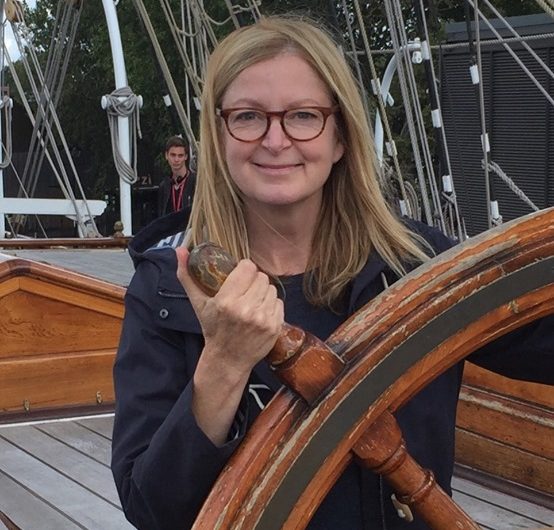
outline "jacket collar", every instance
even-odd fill
[[[170,213],[153,221],[137,233],[130,242],[128,248],[131,259],[132,258],[135,268],[142,258],[144,253],[155,246],[163,239],[179,233],[186,229],[192,208],[188,206],[179,211]]]
[[[145,258],[144,253],[155,246],[161,240],[185,230],[189,219],[191,208],[186,206],[181,211],[171,213],[155,220],[137,233],[129,245],[129,253],[136,267],[139,262]],[[347,311],[350,315],[368,300],[383,290],[383,286],[380,277],[381,273],[389,270],[386,264],[378,254],[373,252],[369,257],[365,265],[353,281],[349,296]],[[167,274],[161,274],[159,288],[168,292],[183,293],[183,290],[175,274],[171,273]],[[176,263],[175,254],[171,248],[156,250],[156,261],[167,262],[161,270],[172,271],[176,270]]]
[[[390,271],[387,265],[381,257],[376,253],[372,252],[365,265],[357,276],[353,280],[350,292],[347,311],[350,316],[369,300],[381,292],[385,288],[381,279],[381,274]]]

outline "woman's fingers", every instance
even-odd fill
[[[188,251],[184,248],[177,248],[178,266],[177,275],[191,301],[201,325],[208,349],[212,352],[217,352],[233,365],[246,365],[251,367],[268,353],[275,342],[283,324],[284,313],[282,301],[278,298],[276,288],[271,284],[267,275],[259,271],[254,263],[249,260],[241,260],[225,281],[217,294],[213,297],[207,296],[196,284],[187,269]]]

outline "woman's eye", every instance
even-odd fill
[[[235,122],[244,122],[260,120],[260,113],[255,111],[242,111],[232,116],[232,120]]]
[[[312,110],[300,109],[289,112],[287,117],[289,120],[304,121],[318,120],[319,118],[318,114]]]

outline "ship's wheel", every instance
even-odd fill
[[[283,362],[272,356],[278,374],[289,388],[283,387],[259,416],[246,438],[219,477],[195,523],[194,529],[303,529],[324,497],[348,463],[354,458],[383,475],[396,490],[398,499],[412,508],[434,529],[473,529],[480,528],[437,486],[431,473],[419,467],[406,451],[401,434],[392,414],[430,381],[483,345],[531,321],[554,312],[554,209],[548,209],[501,226],[461,244],[414,271],[368,304],[346,322],[324,344],[307,338],[299,352]]]

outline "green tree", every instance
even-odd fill
[[[112,159],[107,118],[100,106],[101,97],[114,89],[113,69],[108,34],[103,12],[98,2],[84,2],[71,59],[58,109],[61,122],[68,139],[89,160],[84,175],[87,195],[91,198],[100,198],[107,194],[117,196],[118,179]],[[166,88],[149,39],[131,0],[121,0],[117,7],[130,88],[145,99],[140,120],[142,138],[139,142],[139,172],[143,175],[161,173],[163,166],[162,149],[168,135],[182,132],[161,98]],[[347,52],[351,50],[351,37],[357,50],[363,50],[362,32],[356,22],[353,0],[269,0],[265,0],[260,7],[264,14],[302,12],[321,18],[333,30]],[[51,43],[57,0],[38,0],[36,8],[26,10],[26,18],[40,62],[45,65],[52,48]],[[186,81],[184,68],[165,20],[158,0],[144,0],[157,36],[178,88],[184,97]],[[433,42],[440,42],[444,35],[445,24],[452,20],[463,21],[465,15],[463,3],[458,0],[426,0]],[[391,48],[387,24],[381,3],[366,0],[360,2],[364,23],[372,49]],[[213,19],[227,22],[215,27],[219,39],[233,28],[225,0],[204,0],[203,5]],[[506,17],[541,12],[536,3],[528,0],[495,0],[494,4]],[[391,112],[392,127],[404,154],[405,166],[409,169],[411,165],[408,142],[404,130],[405,122],[399,104]],[[417,36],[413,0],[403,0],[404,14],[409,38]],[[370,85],[367,62],[359,55],[365,87]],[[380,75],[388,59],[387,55],[376,55],[376,64]],[[172,1],[170,5],[177,20],[181,17],[179,2]],[[368,94],[368,102],[371,108],[376,107],[372,96]],[[399,102],[398,87],[393,87],[395,100]],[[425,99],[425,83],[421,82],[421,95]],[[348,21],[352,22],[353,33],[348,32]],[[21,74],[23,70],[21,62],[15,67]],[[193,111],[193,128],[197,123],[197,118]],[[242,14],[240,19],[248,21],[252,19]]]

